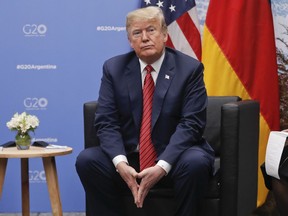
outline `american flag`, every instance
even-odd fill
[[[197,13],[195,0],[141,0],[141,7],[154,6],[158,6],[163,10],[168,28],[168,38],[167,45],[183,52],[201,61],[202,50],[201,49],[201,39],[199,23]]]

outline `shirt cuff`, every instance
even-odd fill
[[[164,171],[166,172],[166,176],[168,174],[172,167],[170,164],[163,160],[159,160],[157,163],[157,165],[164,169]]]
[[[112,161],[116,169],[117,165],[121,162],[124,162],[128,164],[129,164],[126,156],[124,155],[118,155],[112,159]]]

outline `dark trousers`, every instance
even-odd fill
[[[121,195],[124,192],[130,192],[126,184],[116,170],[112,162],[100,147],[93,147],[83,150],[78,156],[76,162],[76,169],[86,193],[87,201],[86,205],[87,205],[92,216],[124,216]],[[155,187],[165,187],[169,186],[174,188],[175,196],[175,200],[177,204],[175,215],[180,216],[197,216],[198,207],[204,195],[207,188],[208,182],[212,174],[212,169],[214,161],[214,158],[198,146],[194,146],[187,150],[180,156],[178,161],[172,168],[168,175],[163,178]],[[127,156],[128,158],[129,164],[139,171],[139,161],[137,152]]]

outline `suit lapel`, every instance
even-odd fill
[[[165,57],[158,75],[156,86],[153,99],[152,122],[152,128],[153,128],[159,116],[162,109],[163,104],[165,97],[166,94],[169,88],[174,77],[175,72],[174,67],[175,69],[175,63],[173,58],[172,58],[170,53],[166,51]]]
[[[130,100],[133,118],[136,126],[140,128],[142,113],[142,85],[140,67],[139,63],[138,58],[135,57],[127,66],[127,70],[125,72],[125,77],[126,75],[128,89]]]

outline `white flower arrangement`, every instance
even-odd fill
[[[28,114],[25,112],[18,114],[18,112],[14,114],[14,115],[11,119],[11,120],[6,123],[7,127],[11,130],[16,130],[18,133],[23,134],[27,133],[30,131],[34,131],[39,125],[39,120],[36,116]]]

